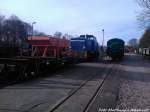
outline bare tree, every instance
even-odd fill
[[[150,9],[150,0],[137,0],[138,4],[143,7],[147,9]]]
[[[141,12],[137,17],[137,18],[139,22],[140,27],[146,29],[145,33],[143,35],[139,41],[139,46],[142,47],[150,47],[150,0],[136,0],[138,4],[142,7],[142,11]]]
[[[147,27],[145,28],[150,27],[150,0],[136,0],[138,4],[142,7],[142,11],[141,12],[137,17],[137,19],[139,22],[140,27],[144,28]]]
[[[2,41],[3,35],[2,36],[3,32],[2,34],[3,27],[3,23],[5,19],[5,17],[0,15],[0,41]]]
[[[57,31],[54,33],[54,35],[55,37],[60,38],[62,37],[62,33]]]
[[[3,46],[10,46],[14,45],[14,46],[18,44],[18,42],[23,42],[28,36],[30,30],[31,32],[31,26],[27,23],[19,19],[17,16],[13,15],[10,18],[6,19],[5,18],[5,17],[0,15],[0,39],[1,43],[0,45]]]
[[[27,29],[25,27],[25,23],[18,18],[18,17],[14,15],[13,14],[10,18],[5,20],[4,23],[3,30],[3,34],[4,34],[6,38],[6,42],[10,45],[10,44],[15,45],[16,45],[16,43],[20,40],[25,40],[23,39],[27,37]]]
[[[38,36],[45,36],[47,35],[43,32],[40,32],[36,30],[34,30],[33,33],[33,35]]]
[[[128,46],[133,47],[131,48],[136,48],[138,45],[138,40],[135,38],[131,39],[128,41]]]
[[[150,47],[150,28],[148,28],[143,35],[139,42],[139,46],[142,47]]]
[[[64,34],[64,37],[68,39],[74,38],[73,37],[73,36],[69,34]]]

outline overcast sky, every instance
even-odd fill
[[[2,14],[8,17],[13,14],[17,15],[19,18],[27,22],[31,23],[35,20],[37,22],[34,27],[35,29],[46,33],[50,35],[54,33],[55,31],[59,31],[63,33],[67,33],[73,35],[87,34],[91,34],[95,35],[100,43],[101,43],[102,37],[102,29],[105,29],[105,43],[108,39],[113,38],[121,38],[127,41],[132,38],[140,38],[142,34],[142,30],[138,28],[136,17],[139,13],[140,9],[137,3],[135,1],[137,0],[0,0],[0,14]]]

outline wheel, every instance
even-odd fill
[[[23,80],[30,79],[37,76],[39,72],[38,73],[39,69],[39,64],[37,63],[26,63],[25,65],[23,64],[19,66],[18,75],[18,80]]]

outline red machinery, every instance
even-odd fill
[[[30,37],[28,40],[29,42],[32,46],[32,54],[30,55],[35,56],[50,57],[61,58],[62,56],[62,52],[64,52],[68,50],[69,48],[70,41],[64,37],[62,38],[58,38],[50,36],[32,36],[34,37]]]
[[[66,39],[65,37],[61,38],[58,38],[50,36],[33,36],[29,38],[28,39],[29,44],[32,46],[32,51],[30,56],[19,56],[11,58],[0,58],[0,64],[4,65],[3,66],[3,68],[0,68],[0,74],[2,77],[6,77],[7,80],[7,77],[13,77],[18,80],[32,77],[42,73],[45,71],[50,69],[53,70],[53,69],[68,63],[76,62],[76,58],[77,60],[80,55],[78,52],[74,51],[69,48],[70,44],[70,40]],[[7,74],[11,74],[12,75],[9,75]],[[30,53],[30,48],[29,51]]]
[[[16,79],[22,79],[30,77],[35,76],[46,70],[46,68],[51,69],[55,68],[54,67],[63,65],[65,61],[63,59],[63,55],[67,53],[68,50],[69,52],[69,47],[70,41],[64,37],[62,38],[57,38],[50,36],[35,36],[28,38],[29,45],[30,43],[32,47],[32,51],[30,56],[20,56],[9,58],[0,58],[0,64],[4,65],[2,66],[4,67],[0,68],[0,73],[1,77],[13,77]],[[11,74],[12,75],[9,75],[7,74]]]

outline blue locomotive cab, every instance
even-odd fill
[[[85,48],[86,44],[85,43],[85,39],[81,38],[72,38],[71,41],[71,46],[70,46],[72,50],[79,51],[85,51],[86,49]]]
[[[86,58],[88,60],[95,59],[97,58],[99,53],[98,50],[99,52],[99,47],[98,43],[96,39],[97,38],[92,35],[80,35],[80,37],[74,38],[71,39],[71,46],[70,44],[71,49],[76,51],[81,52],[82,56],[84,53],[84,58]]]

